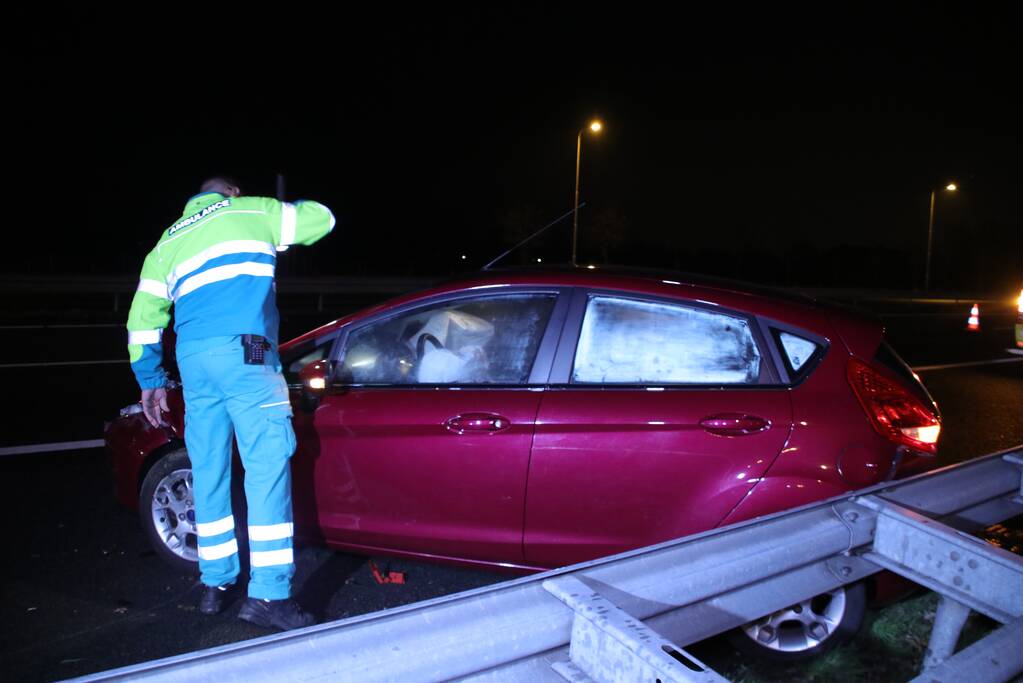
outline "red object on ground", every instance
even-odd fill
[[[388,571],[386,576],[380,571],[374,562],[370,559],[369,566],[374,577],[378,584],[405,584],[405,576],[404,572]]]

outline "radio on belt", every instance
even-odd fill
[[[264,336],[247,334],[241,336],[242,344],[244,351],[244,363],[251,365],[265,365],[265,351],[271,348],[270,342]]]

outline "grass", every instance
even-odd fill
[[[816,658],[796,664],[780,664],[744,656],[733,650],[722,636],[689,648],[694,655],[727,679],[740,683],[788,683],[879,682],[906,681],[918,676],[929,640],[939,600],[937,593],[922,591],[893,604],[868,611],[863,629],[853,640]],[[1017,554],[1023,553],[1023,516],[987,528],[978,535],[992,544]],[[961,634],[957,651],[969,646],[999,626],[996,622],[980,614],[971,613]]]
[[[868,611],[864,627],[855,639],[816,658],[798,664],[780,664],[743,656],[731,649],[723,639],[693,647],[693,653],[727,679],[740,683],[804,682],[809,683],[906,681],[918,675],[930,635],[939,598],[937,594],[928,592],[916,595],[880,609]],[[998,625],[984,616],[972,613],[964,628],[959,647],[964,647],[981,638]]]

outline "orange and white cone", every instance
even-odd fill
[[[979,305],[975,302],[970,311],[967,323],[966,330],[975,332],[980,330],[979,316],[980,314]]]

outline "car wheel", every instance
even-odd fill
[[[863,622],[866,608],[866,592],[864,582],[851,584],[797,603],[739,627],[729,633],[729,639],[736,648],[748,654],[777,661],[798,661],[814,657],[847,640],[858,632]]]
[[[170,452],[158,460],[148,472],[141,487],[139,508],[142,525],[146,535],[158,556],[183,573],[198,573],[197,539],[193,492],[191,463],[185,447]]]

